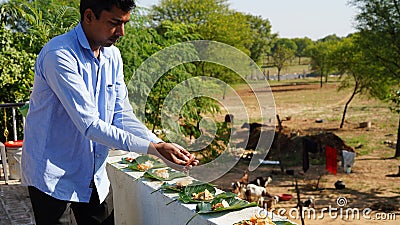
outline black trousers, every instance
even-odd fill
[[[112,190],[110,190],[109,194],[104,202],[100,204],[96,187],[93,190],[89,203],[73,202],[56,199],[42,192],[33,186],[29,186],[28,189],[32,205],[36,223],[36,225],[71,225],[75,224],[82,225],[114,225],[114,214],[112,198]]]

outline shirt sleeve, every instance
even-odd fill
[[[47,82],[52,90],[58,98],[69,116],[78,130],[86,137],[96,142],[110,147],[142,153],[147,153],[148,148],[150,141],[139,136],[137,136],[138,132],[131,133],[101,120],[94,101],[87,90],[85,83],[82,77],[79,73],[78,65],[71,54],[67,49],[47,52],[43,59],[42,65],[43,73]]]

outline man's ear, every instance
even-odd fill
[[[95,16],[92,10],[90,9],[86,9],[84,13],[84,19],[83,17],[84,22],[89,23],[91,23]]]

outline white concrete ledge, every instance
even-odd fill
[[[119,163],[122,157],[137,157],[136,153],[130,153],[125,155],[110,155],[108,159],[107,172],[113,188],[114,205],[115,215],[115,221],[117,225],[184,225],[194,216],[193,220],[190,221],[189,225],[213,225],[217,224],[224,225],[231,225],[246,219],[257,213],[262,209],[258,207],[254,207],[246,208],[241,210],[221,213],[207,214],[196,215],[196,204],[183,204],[178,201],[172,201],[178,198],[178,194],[172,193],[165,193],[161,191],[157,191],[163,182],[155,181],[151,181],[145,178],[140,178],[143,172],[134,172],[124,168],[127,166]]]

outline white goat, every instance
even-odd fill
[[[248,184],[246,188],[245,197],[246,195],[246,200],[250,202],[257,202],[258,205],[262,207],[263,207],[265,198],[270,198],[274,197],[267,192],[265,187],[263,187],[253,184]]]

